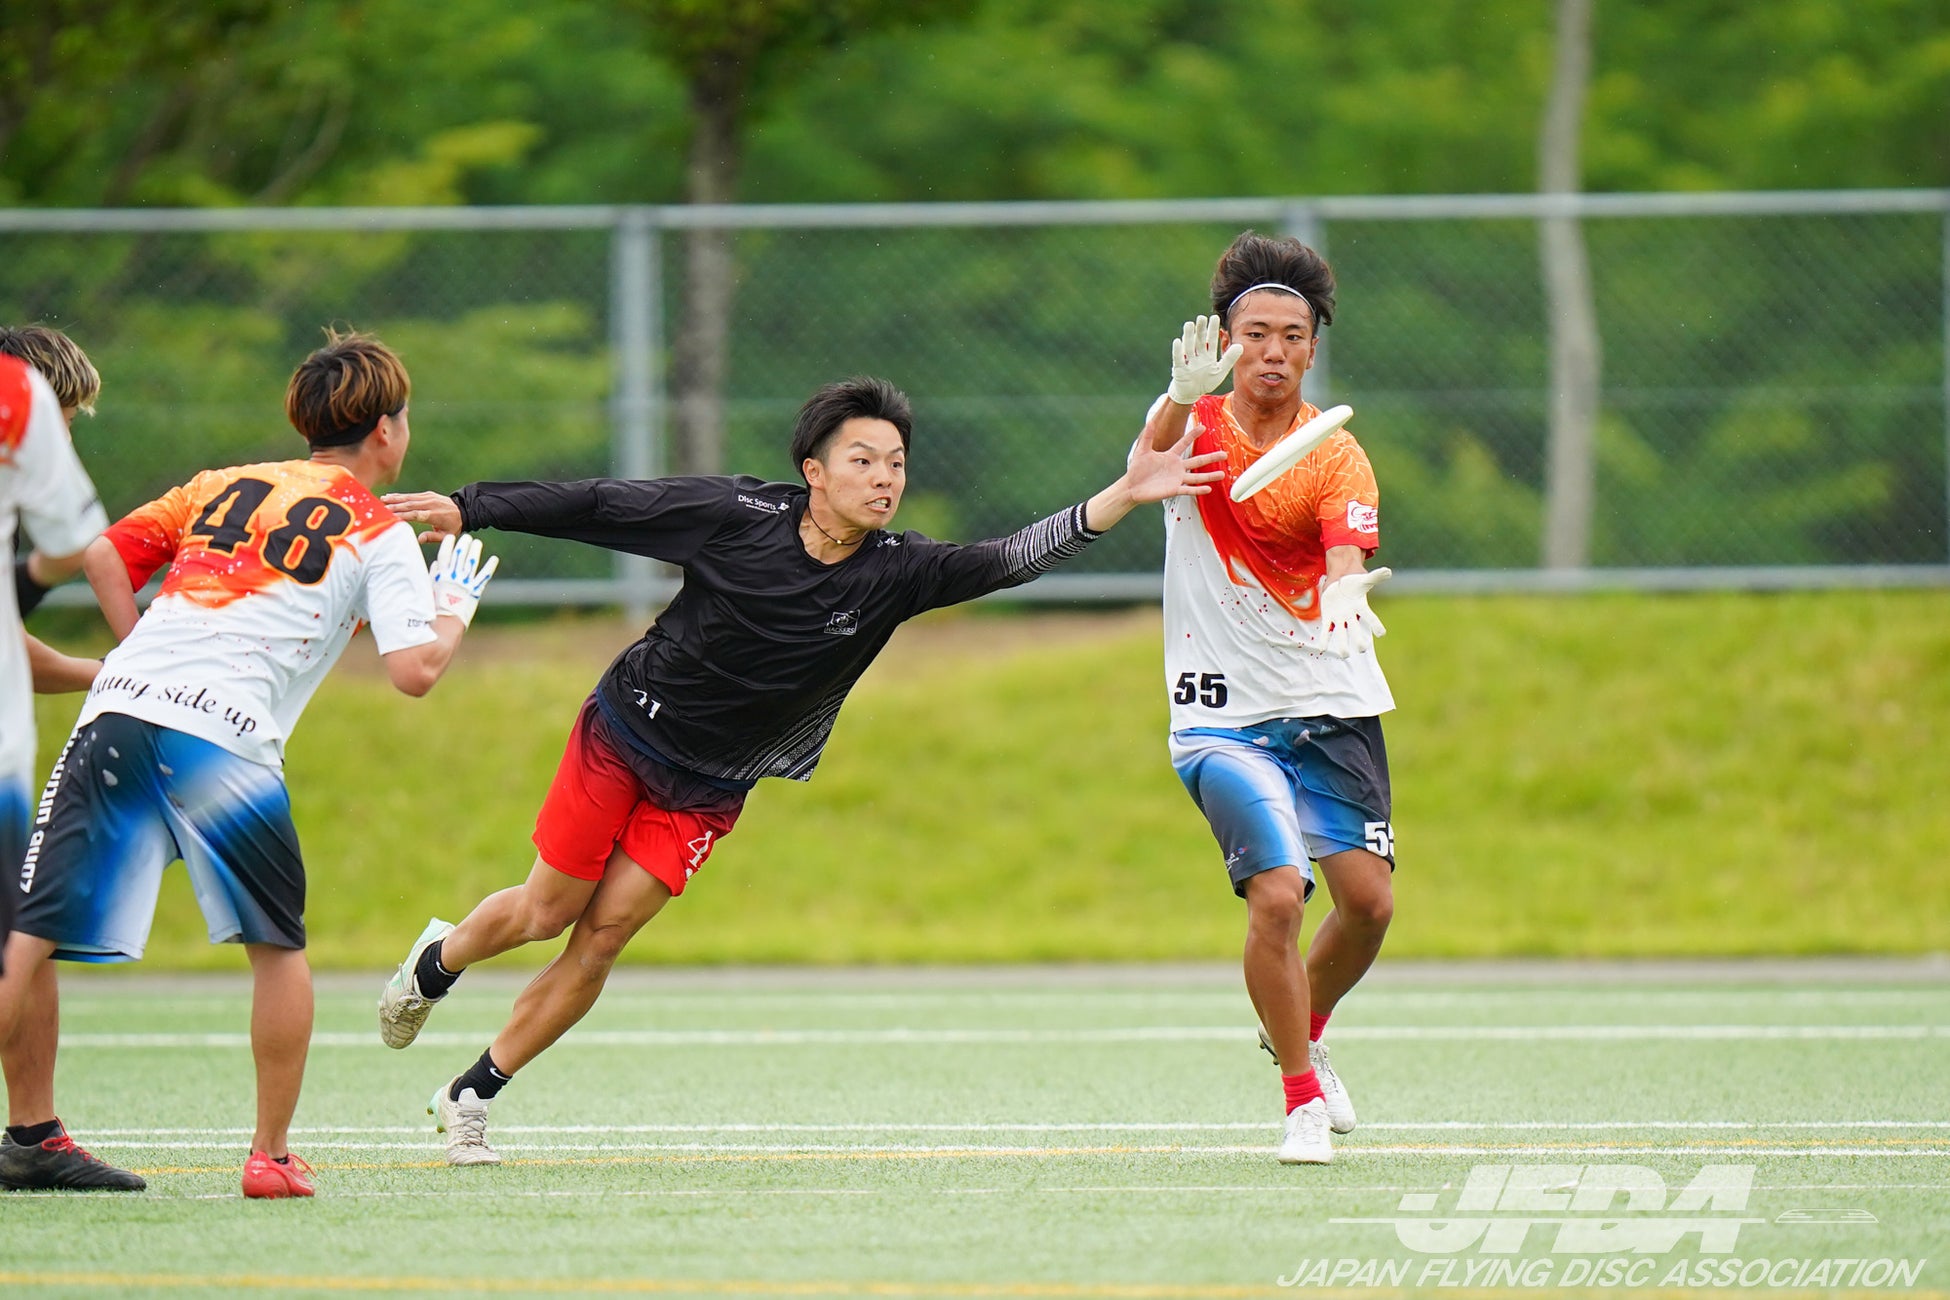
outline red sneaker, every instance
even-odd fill
[[[259,1151],[255,1151],[249,1156],[242,1175],[242,1192],[246,1198],[264,1198],[309,1197],[314,1195],[313,1169],[301,1158],[291,1153],[287,1163],[282,1163]]]

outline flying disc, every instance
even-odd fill
[[[1351,406],[1337,405],[1319,414],[1279,441],[1241,474],[1230,490],[1231,501],[1240,502],[1260,492],[1280,475],[1297,464],[1347,423],[1353,413]]]

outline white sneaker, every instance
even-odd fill
[[[383,1042],[391,1048],[403,1049],[415,1040],[437,999],[423,996],[417,983],[416,969],[422,953],[429,945],[451,933],[456,927],[435,917],[427,925],[410,949],[405,960],[389,979],[383,989],[378,1004],[379,1031]]]
[[[1283,1164],[1329,1164],[1333,1159],[1327,1108],[1322,1099],[1315,1099],[1296,1108],[1286,1116],[1284,1135],[1277,1153],[1277,1160]]]
[[[458,1166],[495,1165],[502,1162],[502,1157],[488,1145],[485,1134],[489,1102],[481,1099],[471,1087],[463,1090],[458,1100],[450,1096],[455,1079],[441,1086],[429,1101],[428,1113],[436,1117],[436,1131],[446,1134],[446,1159],[449,1164]]]
[[[1321,1089],[1332,1132],[1340,1134],[1352,1132],[1357,1124],[1356,1113],[1344,1085],[1339,1079],[1331,1064],[1328,1048],[1318,1040],[1309,1044],[1309,1059]]]

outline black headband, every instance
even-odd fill
[[[380,420],[389,415],[397,416],[403,406],[397,410],[332,430],[322,436],[310,439],[310,445],[315,448],[328,448],[352,445],[361,441],[372,433]]]

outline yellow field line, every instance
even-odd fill
[[[103,1289],[140,1287],[239,1290],[386,1292],[484,1292],[504,1294],[673,1294],[870,1297],[1022,1297],[1031,1300],[1159,1300],[1170,1297],[1223,1300],[1280,1294],[1278,1287],[1169,1284],[1134,1284],[887,1282],[591,1278],[531,1279],[478,1277],[434,1277],[147,1274],[92,1272],[0,1272],[0,1285]]]

